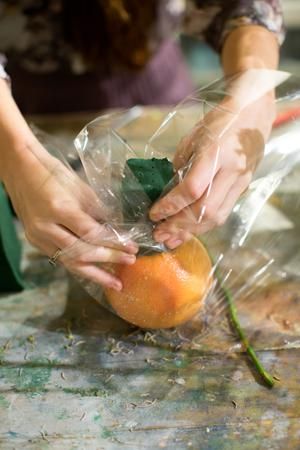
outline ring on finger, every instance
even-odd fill
[[[59,248],[54,254],[53,256],[48,259],[50,265],[51,264],[52,266],[56,266],[56,263],[62,252],[61,248],[60,250]]]

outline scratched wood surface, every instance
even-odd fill
[[[282,209],[297,227],[277,234],[283,237],[271,251],[285,254],[283,250],[295,251],[292,259],[283,258],[282,265],[290,275],[259,293],[261,300],[268,299],[264,308],[256,308],[250,296],[240,309],[241,317],[266,367],[280,379],[272,390],[263,386],[242,351],[225,317],[208,335],[192,345],[174,329],[168,333],[151,332],[134,328],[101,307],[73,280],[60,268],[52,269],[45,258],[25,244],[24,272],[33,287],[25,292],[0,297],[0,449],[59,449],[199,449],[203,450],[228,449],[238,450],[267,449],[300,449],[300,260],[297,248],[299,218],[295,213],[296,196],[292,188]],[[74,133],[74,128],[61,123],[60,133],[65,136]],[[253,246],[266,238],[264,231],[253,237]],[[257,256],[249,248],[244,255],[245,261]],[[272,201],[277,205],[282,203],[282,196],[278,195]],[[158,120],[158,111],[150,111],[150,118]],[[55,120],[48,122],[49,130],[55,129]],[[237,266],[241,266],[241,254]]]

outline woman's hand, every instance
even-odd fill
[[[173,249],[193,234],[203,233],[225,221],[242,192],[248,187],[255,169],[262,156],[265,143],[270,133],[275,114],[274,99],[274,88],[286,79],[287,74],[274,72],[278,64],[279,54],[279,45],[275,34],[264,27],[257,25],[248,25],[235,28],[227,36],[223,44],[221,55],[222,65],[225,76],[238,74],[228,86],[231,97],[241,110],[235,120],[223,111],[214,111],[208,114],[203,121],[190,135],[183,139],[177,150],[174,163],[179,173],[186,167],[182,181],[168,194],[154,205],[149,216],[159,223],[153,237]],[[236,105],[229,99],[225,99],[225,110],[227,102],[229,110],[236,111]]]
[[[33,135],[14,101],[9,88],[5,80],[0,79],[0,178],[3,182],[10,197],[17,214],[23,223],[28,240],[45,254],[52,258],[58,250],[62,250],[58,261],[65,265],[67,269],[81,277],[86,278],[102,285],[120,290],[122,286],[120,280],[99,267],[99,263],[108,262],[120,262],[126,264],[134,264],[137,247],[125,236],[117,235],[100,223],[105,222],[107,218],[105,210],[90,187],[79,179],[79,177],[46,151]]]
[[[269,93],[246,107],[237,115],[225,111],[232,110],[230,100],[219,108],[209,112],[201,122],[194,128],[190,134],[183,138],[177,149],[174,160],[174,164],[179,176],[180,181],[176,187],[154,205],[150,212],[150,217],[154,222],[159,222],[154,233],[154,238],[159,242],[163,242],[170,248],[175,248],[194,234],[202,234],[214,227],[223,224],[240,196],[247,188],[250,182],[254,171],[263,155],[264,145],[271,130],[275,110],[273,94]]]
[[[135,262],[136,246],[124,237],[126,243],[122,244],[110,230],[100,223],[105,221],[105,212],[93,191],[74,173],[65,166],[58,160],[47,153],[39,143],[35,142],[32,149],[23,149],[27,153],[26,158],[16,161],[11,160],[7,165],[3,180],[16,212],[18,216],[23,223],[28,240],[45,254],[52,257],[58,249],[62,250],[59,260],[67,269],[81,277],[91,280],[104,286],[120,290],[122,286],[120,281],[116,277],[100,268],[98,263],[109,262],[131,264]]]

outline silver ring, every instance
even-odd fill
[[[48,259],[50,265],[51,264],[52,266],[56,266],[56,262],[61,254],[62,252],[59,248],[54,254],[53,256]]]

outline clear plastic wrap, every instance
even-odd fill
[[[71,260],[88,250],[86,245],[119,248],[134,241],[139,247],[137,263],[143,258],[144,264],[128,266],[122,276],[128,278],[124,294],[104,288],[89,280],[80,280],[91,296],[107,308],[133,324],[145,328],[173,328],[160,332],[160,338],[193,349],[205,344],[209,330],[221,329],[221,324],[228,311],[227,289],[237,305],[242,324],[258,347],[263,342],[273,348],[300,342],[300,293],[299,213],[300,207],[298,196],[300,187],[295,181],[300,169],[300,122],[297,116],[300,94],[297,81],[284,72],[261,70],[253,70],[225,79],[219,80],[197,91],[164,116],[158,127],[148,122],[140,108],[104,115],[87,124],[78,135],[74,142],[82,167],[78,169],[97,196],[97,207],[101,212],[101,232],[96,231],[80,238],[74,245],[63,250],[61,261]],[[216,227],[219,221],[207,214],[206,205],[212,195],[224,139],[234,132],[234,127],[239,123],[238,134],[247,140],[247,135],[258,131],[249,129],[249,122],[245,119],[245,130],[241,124],[247,114],[260,114],[260,100],[274,91],[276,95],[275,107],[277,118],[264,150],[264,156],[258,165],[257,155],[246,154],[247,169],[255,168],[253,178],[247,190],[241,195],[224,225]],[[192,232],[205,246],[192,245],[180,253],[180,249],[170,250],[165,244],[157,242],[153,236],[157,223],[150,220],[149,211],[154,203],[183,183],[195,166],[198,157],[192,151],[180,167],[171,164],[178,143],[189,149],[201,145],[201,159],[213,147],[215,158],[209,172],[203,175],[208,181],[199,208],[186,206],[184,189],[174,199],[185,206],[184,220],[179,219],[179,229],[185,233],[192,222]],[[120,275],[120,265],[105,262],[102,267],[108,271]],[[281,111],[295,110],[288,118]],[[141,160],[147,161],[146,167],[138,165]]]

